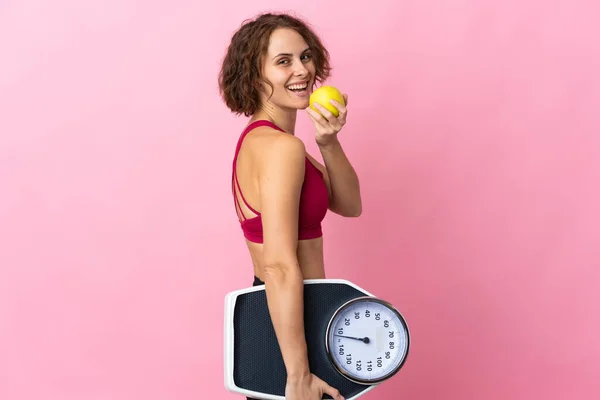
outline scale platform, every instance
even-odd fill
[[[230,292],[225,296],[224,313],[224,378],[225,386],[228,391],[254,398],[268,400],[285,400],[286,370],[269,314],[264,284]],[[345,304],[351,300],[367,296],[376,299],[375,296],[350,281],[339,279],[315,279],[304,281],[304,319],[310,371],[333,387],[339,390],[346,400],[352,400],[360,397],[381,384],[363,384],[347,378],[334,364],[328,349],[327,330],[334,314]],[[404,325],[406,331],[405,352],[400,364],[395,368],[400,369],[408,353],[409,342],[408,327]],[[405,320],[400,316],[403,325]],[[332,397],[324,395],[326,399]]]

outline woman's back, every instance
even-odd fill
[[[305,147],[298,138],[286,133],[270,121],[259,120],[250,123],[241,134],[237,145],[232,168],[232,189],[236,211],[244,234],[254,267],[254,276],[264,282],[264,234],[265,230],[261,203],[269,202],[269,194],[270,186],[268,181],[261,182],[261,177],[266,178],[266,173],[260,169],[274,165],[265,159],[289,156],[281,153],[283,147],[290,152],[297,152]],[[285,198],[286,193],[290,196],[294,191],[285,192],[285,188],[278,186],[278,193],[285,194],[273,202],[298,202],[297,214],[289,217],[294,218],[298,233],[297,241],[296,256],[304,278],[324,278],[323,243],[321,223],[327,212],[329,201],[329,195],[322,167],[311,157],[305,154],[303,169],[297,163],[289,176],[302,174],[302,186],[299,192],[299,198]],[[279,221],[284,232],[289,230],[284,221]],[[288,145],[282,145],[278,142],[289,142]],[[285,174],[285,170],[278,173]]]

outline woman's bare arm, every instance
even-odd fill
[[[288,379],[306,376],[309,371],[304,325],[303,276],[297,259],[298,221],[300,194],[304,178],[305,148],[301,140],[293,136],[283,134],[270,139],[268,144],[261,149],[261,160],[258,174],[261,212],[263,229],[263,257],[265,265],[265,289],[269,311],[287,371]]]

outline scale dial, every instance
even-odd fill
[[[405,320],[396,308],[386,301],[370,296],[365,296],[350,300],[337,309],[329,321],[326,334],[326,346],[329,357],[336,369],[346,378],[356,383],[370,385],[379,383],[388,379],[398,372],[403,365],[408,354],[410,339],[409,331]]]

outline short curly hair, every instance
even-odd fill
[[[243,114],[248,117],[254,114],[260,106],[260,93],[263,81],[272,86],[262,75],[262,55],[267,54],[271,33],[278,28],[290,28],[296,30],[307,43],[312,52],[312,58],[315,65],[315,82],[322,82],[328,78],[332,69],[329,60],[329,54],[320,39],[307,22],[289,14],[281,13],[266,13],[260,15],[253,20],[245,20],[240,28],[233,35],[222,64],[219,76],[219,91],[227,107],[234,113],[238,115]]]

